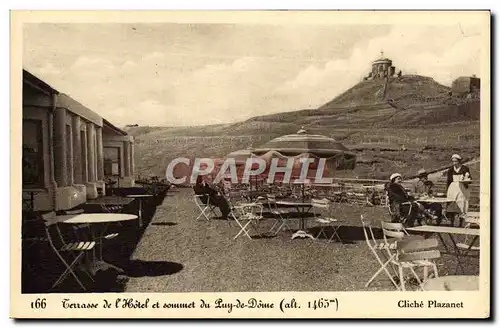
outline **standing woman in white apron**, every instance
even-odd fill
[[[470,181],[471,177],[469,168],[461,163],[462,157],[457,154],[452,155],[452,160],[453,166],[448,169],[447,176],[447,198],[455,200],[455,202],[460,211],[460,223],[462,223],[464,215],[468,212],[470,193],[469,182],[463,182],[466,181]]]

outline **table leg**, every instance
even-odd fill
[[[91,271],[94,276],[99,270],[105,271],[109,269],[114,269],[118,272],[120,273],[124,273],[124,270],[112,264],[105,261],[104,260],[102,256],[102,251],[104,238],[108,225],[106,224],[101,231],[99,238],[100,242],[100,254],[99,258],[94,257],[94,263],[92,263]],[[95,236],[95,234],[92,229],[92,235]]]
[[[461,271],[464,272],[463,267],[461,264],[460,260],[460,256],[461,256],[465,257],[468,254],[475,242],[478,238],[480,236],[474,236],[471,243],[467,249],[462,253],[460,253],[460,249],[456,246],[455,242],[454,244],[456,249],[457,255],[457,261],[458,263],[455,271],[457,275],[458,273],[458,269],[459,267],[463,270]],[[451,238],[451,233],[450,236]]]
[[[300,220],[300,229],[297,231],[292,235],[292,239],[299,238],[309,238],[314,240],[315,238],[313,235],[309,234],[305,231],[305,221],[303,217],[303,215],[301,215]],[[303,211],[299,208],[301,207],[297,207],[297,212],[301,214],[304,214],[305,212],[305,208]]]
[[[142,221],[142,200],[140,199],[137,200],[139,201],[138,208],[139,206],[138,211],[139,225],[141,228],[143,224]]]
[[[458,269],[460,266],[461,271],[464,272],[464,270],[460,260],[460,251],[456,244],[455,240],[454,239],[453,234],[449,233],[451,234],[448,234],[451,240],[455,250],[455,255],[457,260],[457,264],[456,273],[458,273]]]
[[[449,253],[449,250],[447,244],[446,245],[445,241],[440,233],[437,233],[438,236],[445,249],[446,253]]]

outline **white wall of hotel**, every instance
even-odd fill
[[[113,128],[105,126],[102,117],[64,94],[49,92],[40,87],[24,82],[23,87],[23,148],[29,140],[38,145],[40,156],[40,179],[35,183],[23,183],[23,198],[29,198],[29,192],[34,191],[34,211],[70,209],[98,196],[97,188],[105,188],[104,177],[104,170],[103,147],[110,144],[121,149],[122,170],[119,175],[120,187],[133,186],[133,137],[113,132]]]

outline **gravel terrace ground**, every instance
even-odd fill
[[[257,237],[250,241],[245,235],[233,240],[239,229],[235,221],[230,222],[216,218],[209,221],[204,220],[194,221],[199,211],[193,202],[191,189],[178,189],[169,193],[160,206],[156,210],[151,222],[145,231],[131,258],[136,263],[148,263],[148,267],[142,268],[143,274],[132,276],[126,286],[125,292],[238,292],[255,291],[259,292],[282,291],[349,291],[372,290],[394,290],[389,280],[381,274],[368,289],[365,284],[379,266],[365,242],[359,214],[376,220],[387,219],[387,210],[380,207],[365,207],[357,205],[337,204],[333,215],[342,221],[343,226],[339,231],[342,243],[337,241],[327,244],[325,240],[296,239],[291,241],[292,231],[282,231],[275,237],[258,237],[257,232],[250,232]],[[440,275],[454,274],[457,262],[453,256],[443,254],[437,262]],[[479,275],[479,265],[478,258],[467,258],[464,262],[464,274]],[[266,233],[275,220],[266,218],[259,223],[258,230]],[[382,238],[380,229],[376,229],[377,238]],[[159,267],[168,267],[168,270],[155,270]],[[380,226],[379,222],[375,221],[375,227]],[[313,225],[315,221],[310,221],[309,225]]]

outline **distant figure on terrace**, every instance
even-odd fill
[[[231,211],[229,203],[226,198],[222,195],[216,189],[212,187],[204,180],[202,176],[198,176],[195,186],[193,187],[195,194],[200,195],[205,195],[200,197],[201,201],[205,204],[209,201],[210,204],[217,206],[220,210],[224,219],[227,219]]]
[[[415,201],[414,198],[409,195],[401,183],[402,181],[402,176],[398,173],[393,173],[390,178],[390,182],[386,185],[386,189],[389,199],[389,204],[392,217],[392,222],[401,222],[406,221],[405,224],[412,227],[417,219],[421,225],[424,210],[423,206]]]
[[[419,198],[420,197],[430,197],[434,196],[434,189],[433,191],[434,183],[428,180],[428,172],[424,169],[420,169],[417,174],[419,180],[417,182],[414,189],[415,197]],[[436,219],[438,225],[440,224],[442,213],[442,208],[441,204],[437,203],[425,203],[421,205],[425,208],[428,215],[434,219]]]
[[[451,156],[453,166],[449,168],[447,172],[447,198],[455,200],[456,204],[459,208],[462,219],[464,214],[468,212],[470,193],[469,184],[472,178],[470,173],[470,169],[466,166],[462,164],[462,158],[459,154],[455,154]]]

